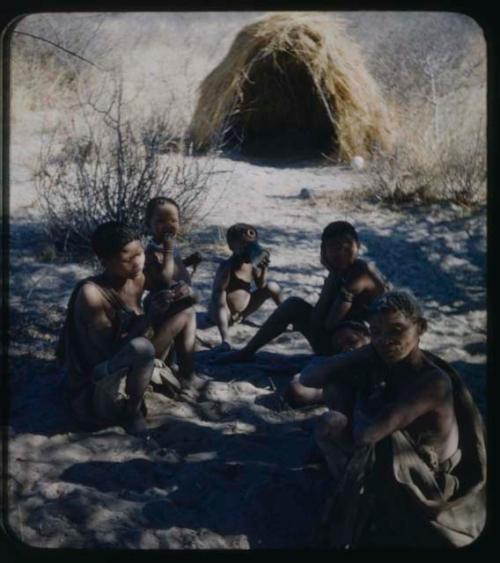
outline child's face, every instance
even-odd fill
[[[333,336],[333,347],[334,353],[342,353],[354,350],[366,345],[371,341],[369,337],[349,327],[344,328],[341,328],[336,331]]]
[[[141,242],[137,240],[129,243],[115,256],[104,261],[103,264],[107,272],[118,277],[128,279],[136,278],[141,275],[144,267],[145,259],[144,248]]]
[[[174,205],[167,203],[156,208],[153,213],[149,225],[153,238],[159,242],[163,240],[166,234],[175,237],[178,233],[180,224],[179,211]]]
[[[333,269],[336,271],[345,271],[357,259],[359,251],[359,245],[352,237],[346,236],[326,240],[322,247],[323,257],[325,262]]]
[[[418,323],[409,318],[400,311],[393,311],[389,310],[374,314],[370,320],[371,340],[373,346],[383,361],[388,364],[392,364],[400,361],[406,357],[418,346],[420,337],[424,330]]]
[[[246,248],[249,243],[246,240],[242,239],[236,239],[238,240],[233,240],[229,246],[229,247],[235,255],[242,255]]]

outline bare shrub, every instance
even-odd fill
[[[484,130],[481,123],[475,133],[458,137],[448,136],[436,144],[427,144],[419,137],[403,140],[396,144],[396,149],[392,154],[380,153],[372,160],[369,169],[369,194],[377,200],[392,204],[415,203],[428,204],[440,202],[450,202],[465,207],[473,207],[484,202],[486,191],[486,147]]]
[[[124,221],[139,229],[143,228],[144,209],[149,199],[159,195],[167,195],[178,201],[186,231],[205,198],[213,165],[213,158],[197,159],[192,157],[192,149],[173,132],[171,117],[166,113],[141,120],[127,112],[129,101],[124,99],[122,78],[113,77],[110,87],[104,86],[100,92],[93,91],[81,97],[79,106],[61,142],[57,131],[44,139],[34,175],[36,186],[44,213],[46,229],[58,250],[73,252],[88,249],[90,236],[97,225],[108,220]]]
[[[486,195],[486,174],[487,170],[486,153],[486,146],[483,127],[480,125],[476,134],[469,137],[466,141],[462,141],[462,145],[450,139],[439,154],[439,184],[444,197],[466,207],[470,207],[484,202]]]

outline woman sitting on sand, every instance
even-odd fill
[[[227,354],[218,359],[218,363],[250,361],[257,350],[284,332],[290,324],[307,339],[316,355],[332,355],[332,333],[336,326],[343,321],[366,321],[369,305],[386,291],[387,285],[380,273],[371,265],[358,258],[360,244],[357,232],[350,223],[343,221],[336,221],[329,224],[323,231],[321,239],[321,264],[329,271],[315,307],[298,297],[290,297],[277,308],[243,349]]]

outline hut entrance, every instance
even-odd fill
[[[295,158],[316,157],[324,153],[331,155],[336,154],[337,144],[335,130],[308,70],[306,66],[291,54],[284,52],[275,52],[265,57],[254,64],[244,87],[242,102],[238,113],[230,125],[226,140],[227,146],[238,149],[246,156],[278,158]]]

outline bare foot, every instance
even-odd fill
[[[148,431],[148,427],[145,419],[141,411],[129,417],[124,421],[123,426],[126,432],[132,435],[136,436],[141,435],[145,435]]]

